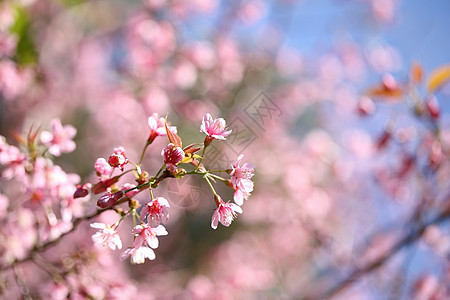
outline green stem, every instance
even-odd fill
[[[198,172],[190,171],[192,172],[187,172],[182,176],[187,175],[207,175],[208,173],[208,176],[214,177],[214,178],[222,181],[225,182],[228,180],[224,178],[214,174],[209,173],[212,171],[202,172]]]
[[[202,151],[202,155],[201,156],[198,164],[194,171],[195,172],[197,171],[203,159],[205,153],[206,147],[207,146],[204,146]]]
[[[167,165],[163,164],[162,166],[154,177],[155,178],[159,177],[158,176],[165,167]]]
[[[226,180],[228,179],[225,179],[217,175],[213,174],[209,174],[210,176],[220,180],[224,182],[228,181]]]
[[[147,183],[144,183],[135,187],[128,189],[123,191],[124,193],[125,194],[136,189],[140,189],[140,188],[150,184],[150,182],[145,182]]]
[[[151,185],[149,185],[149,189],[151,197],[151,199],[154,199],[154,196],[152,190]]]
[[[211,189],[214,195],[218,197],[218,195],[215,190],[213,186],[208,178],[208,174],[206,174],[202,177],[204,177]]]
[[[147,140],[145,147],[144,147],[140,157],[139,164],[140,166],[142,162],[147,148],[150,144]]]

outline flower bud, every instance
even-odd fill
[[[123,191],[119,191],[112,194],[111,193],[107,193],[100,197],[97,202],[97,206],[104,209],[109,208],[115,205],[118,200],[123,197],[124,193]]]
[[[92,185],[93,184],[87,183],[82,186],[81,185],[77,185],[77,189],[74,193],[73,197],[74,199],[78,198],[82,198],[88,195],[89,193],[89,189],[91,189]]]
[[[436,98],[437,97],[431,96],[426,100],[426,107],[428,112],[432,119],[436,120],[437,119],[440,117],[440,111],[439,104]]]
[[[357,110],[359,114],[359,115],[364,116],[370,115],[374,113],[376,108],[375,104],[372,99],[366,96],[364,96],[360,98],[357,104]]]

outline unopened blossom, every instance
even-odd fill
[[[155,260],[156,256],[153,250],[150,248],[146,246],[140,246],[136,248],[135,247],[127,249],[121,254],[120,259],[122,261],[131,256],[131,262],[134,264],[140,264],[144,263],[146,258],[150,260]]]
[[[241,154],[234,165],[232,165],[232,169],[230,174],[231,176],[231,182],[235,190],[234,197],[234,201],[239,205],[243,205],[243,200],[247,198],[248,196],[253,190],[254,185],[251,179],[253,176],[254,169],[253,165],[248,163],[244,163],[241,167],[240,163],[243,157],[243,154]]]
[[[231,130],[226,130],[226,121],[222,118],[213,119],[211,115],[208,113],[203,116],[202,125],[201,123],[200,131],[207,135],[205,142],[205,146],[207,146],[215,139],[221,140],[225,140],[228,135],[233,131]]]
[[[83,185],[78,185],[76,186],[77,188],[73,195],[74,200],[75,199],[78,198],[82,198],[88,195],[89,194],[89,190],[92,188],[92,184],[91,183],[87,183]]]
[[[115,205],[118,200],[123,197],[124,193],[123,191],[119,191],[114,193],[109,193],[109,192],[101,196],[97,201],[97,206],[104,209],[109,208]]]
[[[185,154],[181,147],[175,147],[174,143],[169,143],[166,148],[163,148],[161,154],[164,158],[164,162],[166,165],[167,169],[171,172],[176,172],[177,168],[177,164],[185,157]]]
[[[122,146],[118,146],[120,147],[114,148],[113,154],[109,157],[108,162],[110,166],[115,167],[119,167],[123,172],[124,167],[128,162],[128,160],[126,156],[124,148]]]
[[[228,227],[234,219],[235,218],[237,217],[237,213],[241,213],[243,212],[240,206],[237,205],[229,202],[226,203],[221,200],[218,196],[216,200],[218,204],[217,208],[214,212],[212,217],[211,226],[214,229],[218,228],[217,227],[219,222],[224,226]]]
[[[60,119],[54,119],[51,123],[52,132],[44,131],[41,134],[40,139],[43,144],[49,147],[48,152],[55,156],[59,156],[63,153],[67,153],[71,152],[76,148],[76,144],[72,140],[75,135],[77,131],[74,127],[70,125],[62,126]]]
[[[111,165],[103,158],[97,158],[97,159],[94,165],[94,169],[95,169],[98,176],[108,176],[112,173],[113,169]]]
[[[99,229],[92,237],[92,241],[93,241],[95,245],[104,247],[107,246],[112,250],[115,250],[116,248],[121,249],[122,247],[122,243],[118,234],[115,230],[116,229],[112,228],[108,225],[101,223],[93,223],[89,225],[93,228]]]
[[[169,217],[169,213],[168,208],[170,207],[169,203],[165,198],[161,197],[157,197],[149,202],[145,204],[140,213],[140,219],[143,220],[148,214],[147,221],[150,227],[156,227],[161,224],[166,224]]]
[[[148,125],[151,131],[148,139],[148,143],[151,143],[158,136],[166,136],[167,134],[165,127],[165,118],[159,116],[157,113],[153,113],[148,119]],[[174,133],[177,133],[177,128],[174,126],[168,126],[170,131]]]
[[[128,198],[132,198],[133,197],[137,194],[139,193],[139,189],[134,189],[132,190],[125,193],[127,194],[125,194]],[[136,187],[136,185],[128,183],[125,183],[122,188],[122,192],[123,191],[129,190]]]
[[[144,245],[142,244],[146,244],[151,248],[155,249],[159,246],[159,242],[158,241],[157,236],[167,235],[168,233],[163,225],[160,225],[155,228],[152,228],[147,225],[149,224],[142,224],[134,227],[132,231],[133,234],[137,234],[134,243],[134,247],[138,247]]]

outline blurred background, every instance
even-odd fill
[[[10,0],[0,1],[0,132],[10,144],[18,145],[17,135],[26,135],[30,127],[48,130],[54,117],[77,128],[76,150],[53,159],[65,172],[79,174],[79,183],[98,181],[93,168],[96,158],[110,156],[114,147],[124,146],[129,159],[137,161],[150,132],[146,118],[157,112],[176,126],[184,145],[204,142],[199,129],[204,113],[224,118],[233,132],[225,142],[214,142],[207,150],[204,163],[208,169],[228,169],[242,153],[243,161],[255,165],[254,191],[242,207],[244,212],[229,227],[210,228],[211,217],[215,204],[208,185],[194,177],[164,181],[154,194],[168,198],[171,208],[167,236],[161,237],[156,260],[137,265],[119,261],[120,252],[92,246],[90,222],[82,221],[74,232],[40,254],[41,263],[22,262],[19,277],[17,269],[2,270],[0,294],[5,298],[67,299],[446,299],[450,298],[449,264],[450,242],[448,222],[449,168],[448,164],[450,89],[447,84],[450,55],[450,2],[445,0],[427,1],[375,0],[285,0],[281,1],[157,0]],[[29,197],[9,181],[1,181],[1,222],[8,223],[12,214],[16,223],[36,212],[25,204]],[[149,146],[142,167],[152,175],[161,167],[161,150],[168,142],[164,136]],[[5,256],[10,242],[20,244],[21,236],[0,228]],[[118,229],[125,247],[132,244],[131,219]],[[91,195],[81,204],[83,214],[94,211],[98,195]],[[224,200],[232,200],[232,190],[219,182],[214,185]],[[105,212],[94,220],[112,224],[119,218],[114,212]],[[142,204],[150,199],[145,191],[136,197]],[[33,228],[33,220],[19,228]]]

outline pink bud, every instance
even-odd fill
[[[384,74],[382,78],[382,83],[386,90],[394,90],[398,88],[398,85],[396,79],[391,74],[387,73],[388,74]]]
[[[362,116],[373,114],[376,108],[375,104],[372,99],[366,96],[364,96],[360,98],[357,105],[358,113]]]
[[[87,183],[82,186],[81,185],[77,185],[77,189],[74,193],[73,197],[74,199],[78,198],[82,198],[88,195],[89,193],[89,189],[91,189],[92,185],[91,183]]]
[[[123,197],[124,193],[123,191],[118,191],[118,192],[111,194],[112,193],[107,193],[103,195],[99,198],[97,202],[97,206],[103,209],[109,208],[115,205],[118,200]]]
[[[436,98],[437,97],[431,96],[426,100],[426,107],[432,119],[433,118],[435,120],[439,118],[440,116],[440,111],[439,104]]]

